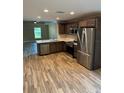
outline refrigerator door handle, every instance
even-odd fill
[[[82,37],[81,41],[82,43],[82,47],[81,51],[83,51],[83,46],[85,42],[84,43],[85,37],[85,27],[82,31]]]
[[[82,43],[79,35],[79,31],[77,31],[77,35],[80,45],[82,51],[83,46],[82,45]]]
[[[87,45],[87,34],[86,29],[85,27],[82,33],[82,45],[86,45],[84,47],[83,46],[81,51],[83,51],[87,53],[88,50]],[[85,48],[84,50],[82,49]]]
[[[88,40],[86,28],[85,29],[84,33],[85,37],[85,41],[86,53],[88,53]]]

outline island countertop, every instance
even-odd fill
[[[75,39],[66,38],[63,38],[59,39],[54,39],[42,40],[36,40],[37,45],[38,44],[42,43],[46,43],[59,42],[63,42],[61,41],[66,42],[73,42],[74,40]]]

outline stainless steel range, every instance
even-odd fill
[[[73,41],[71,42],[66,42],[66,51],[71,54],[73,58],[77,58],[77,41]]]

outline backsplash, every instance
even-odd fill
[[[75,35],[62,34],[60,35],[59,35],[58,39],[63,39],[61,38],[65,39],[63,38],[68,39],[72,39],[77,40],[77,36]]]

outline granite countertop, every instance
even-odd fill
[[[58,42],[58,40],[56,39],[51,39],[47,40],[36,40],[36,43],[40,44],[41,43],[47,43],[54,42]]]
[[[73,42],[74,40],[75,39],[67,38],[61,38],[57,40],[60,41],[69,42]]]
[[[60,41],[67,42],[73,42],[74,40],[75,39],[65,38],[58,38],[60,39],[55,39],[43,40],[36,40],[36,43],[40,44],[41,43],[45,43],[58,42],[62,42]]]
[[[27,41],[23,41],[23,43],[35,43],[37,41],[33,40],[25,40]]]

